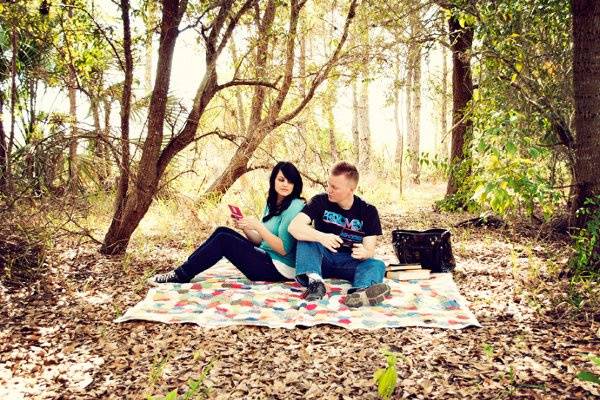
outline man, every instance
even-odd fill
[[[296,280],[307,288],[304,296],[307,301],[320,300],[327,292],[322,278],[340,278],[352,282],[352,287],[348,292],[345,303],[349,307],[356,307],[379,304],[390,291],[389,285],[382,283],[386,266],[382,261],[373,258],[375,250],[377,236],[382,234],[379,216],[376,208],[354,194],[360,177],[355,166],[346,162],[338,162],[331,170],[328,179],[327,192],[314,196],[291,222],[288,229],[290,234],[298,240],[296,258]],[[314,228],[310,225],[314,221]]]

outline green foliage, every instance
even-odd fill
[[[531,216],[538,209],[547,219],[561,206],[565,204],[565,195],[561,191],[552,188],[552,168],[546,161],[552,159],[552,152],[546,148],[536,144],[537,138],[525,135],[521,129],[526,125],[531,125],[535,116],[522,114],[514,110],[501,110],[495,111],[487,110],[487,116],[475,121],[480,130],[478,136],[474,142],[474,158],[472,175],[468,180],[474,191],[471,198],[483,208],[489,208],[499,215],[514,213],[524,213]],[[543,120],[538,120],[539,128],[543,128]]]
[[[540,215],[548,219],[557,209],[565,207],[567,193],[558,188],[570,184],[570,160],[558,134],[560,126],[566,127],[573,109],[571,78],[571,41],[569,29],[565,29],[570,20],[569,2],[535,0],[530,2],[510,0],[499,3],[478,2],[476,16],[460,16],[459,20],[475,26],[473,77],[476,86],[471,103],[466,112],[473,125],[472,140],[464,151],[471,156],[472,163],[466,171],[459,171],[460,193],[440,206],[451,209],[469,199],[482,209],[492,209],[496,214]]]
[[[397,372],[396,370],[397,356],[388,350],[384,350],[381,352],[385,355],[387,363],[387,367],[376,370],[374,374],[374,379],[378,387],[378,393],[380,397],[385,400],[390,399],[396,388],[397,382]]]
[[[473,201],[472,196],[474,183],[471,173],[473,166],[473,161],[470,159],[466,159],[462,163],[448,167],[448,175],[452,174],[459,185],[458,192],[450,196],[447,196],[441,200],[435,203],[437,208],[447,211],[453,211],[466,210],[473,212],[480,210],[480,205]]]
[[[600,376],[592,372],[588,371],[581,371],[575,376],[579,379],[583,381],[590,382],[595,384],[600,385]],[[592,354],[589,354],[589,358],[592,363],[598,367],[600,367],[600,357],[596,356]]]
[[[576,277],[587,277],[597,279],[600,277],[599,271],[600,259],[600,196],[586,199],[583,207],[577,211],[577,217],[584,217],[587,221],[586,226],[578,231],[573,237],[574,247],[575,253],[571,260],[571,268],[574,270]]]
[[[180,396],[177,389],[172,390],[164,396],[159,396],[157,397],[149,395],[146,400],[181,400],[204,399],[208,398],[209,392],[209,388],[203,384],[214,365],[214,361],[211,360],[202,370],[198,378],[194,379],[189,379],[186,384],[188,386],[185,392]]]
[[[487,358],[491,360],[493,358],[494,354],[494,349],[493,345],[486,343],[483,347],[484,354],[485,354]]]

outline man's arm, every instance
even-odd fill
[[[291,235],[298,240],[305,241],[318,242],[328,249],[333,252],[337,252],[337,248],[343,243],[342,239],[337,235],[321,232],[315,229],[310,225],[311,221],[310,217],[301,211],[291,222],[289,225],[288,230]]]
[[[352,252],[352,257],[356,259],[365,259],[372,258],[375,253],[376,244],[377,240],[377,236],[368,236],[363,238],[363,242],[358,244],[354,244]]]

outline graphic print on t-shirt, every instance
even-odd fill
[[[323,217],[323,221],[326,223],[330,223],[340,227],[350,229],[354,231],[361,231],[363,226],[363,221],[356,219],[349,220],[345,217],[337,213],[328,210],[324,210]]]

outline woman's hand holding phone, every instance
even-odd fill
[[[231,205],[228,205],[229,208],[231,213],[231,217],[236,220],[240,220],[241,219],[244,217],[239,207],[229,204]]]

